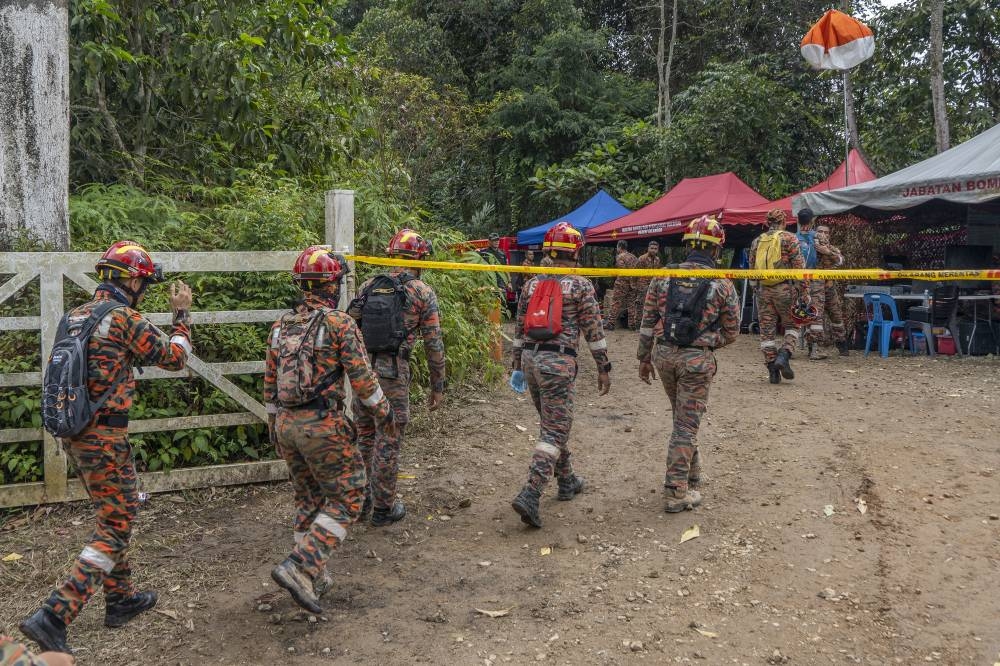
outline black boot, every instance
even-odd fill
[[[307,573],[302,570],[294,560],[287,558],[270,572],[272,579],[281,587],[290,593],[294,601],[300,606],[311,612],[318,614],[322,613],[323,608],[319,605],[319,601],[314,589],[314,583]]]
[[[363,522],[369,520],[372,511],[373,503],[371,492],[366,493],[359,517],[357,522]]]
[[[847,357],[850,355],[849,350],[849,344],[846,339],[837,343],[837,346],[839,351],[839,355],[843,357]]]
[[[567,478],[558,480],[558,492],[557,499],[561,501],[568,501],[572,499],[583,490],[585,483],[583,478],[579,477],[574,474]]]
[[[781,376],[779,371],[776,366],[774,361],[767,363],[767,367],[769,374],[769,380],[771,384],[780,384],[781,380]]]
[[[105,626],[114,628],[123,626],[134,617],[154,607],[157,601],[157,594],[154,590],[138,593],[128,598],[119,601],[107,603],[106,607]]]
[[[66,642],[66,624],[47,608],[41,608],[31,616],[22,621],[19,627],[21,632],[40,646],[42,650],[72,654],[71,650]]]
[[[794,372],[790,365],[790,353],[786,350],[780,350],[774,362],[775,367],[779,370],[782,377],[789,380],[794,379]]]
[[[538,505],[540,497],[540,492],[526,485],[512,502],[512,508],[520,515],[522,522],[536,528],[542,527],[542,523],[539,514],[539,509]]]
[[[388,525],[396,522],[402,519],[406,514],[405,505],[400,501],[396,501],[391,509],[373,509],[370,522],[373,527],[378,527]]]

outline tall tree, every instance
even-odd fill
[[[34,243],[40,241],[55,249],[66,250],[69,244],[68,193],[69,152],[68,69],[68,17],[66,0],[24,0],[17,2],[5,2],[0,5],[0,148],[0,249],[9,249],[14,239],[25,236]]]
[[[944,0],[932,0],[930,19],[930,48],[931,70],[930,81],[934,120],[936,148],[938,153],[945,151],[950,147],[949,125],[944,86],[943,36],[944,6]]]

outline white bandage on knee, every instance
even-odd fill
[[[325,513],[319,513],[315,519],[314,523],[332,533],[340,540],[344,540],[346,536],[346,529],[340,524],[335,521],[332,517]]]
[[[548,457],[554,458],[558,458],[561,452],[558,446],[547,442],[539,441],[535,447],[535,451],[539,452]]]
[[[114,568],[115,564],[113,559],[107,555],[88,545],[83,549],[78,557],[80,560],[99,568],[109,575]]]

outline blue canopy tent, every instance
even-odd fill
[[[602,189],[589,200],[571,212],[547,223],[517,232],[517,245],[522,246],[540,245],[544,238],[545,232],[558,222],[565,221],[583,233],[587,229],[618,218],[631,212],[615,199]]]

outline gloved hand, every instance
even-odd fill
[[[517,393],[522,394],[526,392],[527,388],[527,383],[522,370],[514,370],[511,374],[509,381],[510,387]]]

